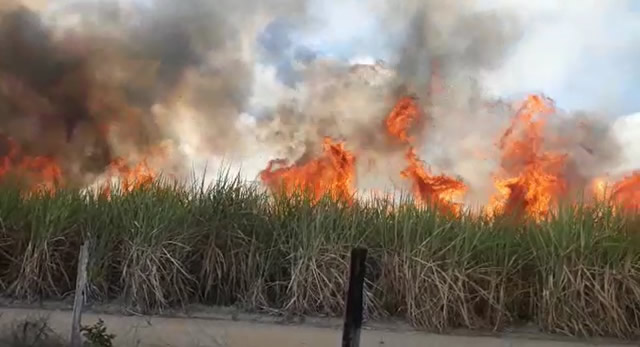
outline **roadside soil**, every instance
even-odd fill
[[[315,347],[340,346],[341,322],[335,319],[311,318],[289,320],[263,315],[243,314],[231,309],[191,308],[188,314],[171,313],[166,316],[146,316],[129,314],[113,307],[104,306],[90,308],[83,315],[83,325],[90,325],[102,318],[110,333],[116,334],[116,346],[126,346],[153,347],[157,346],[188,347],[204,346],[225,347]],[[524,330],[507,334],[482,336],[463,331],[453,332],[453,335],[442,335],[419,332],[399,322],[373,322],[366,325],[361,334],[361,347],[393,346],[404,347],[446,346],[475,347],[499,347],[512,346],[535,347],[631,346],[639,344],[612,340],[582,340],[552,336]],[[14,323],[28,319],[47,317],[51,328],[61,337],[68,337],[72,313],[66,305],[50,303],[34,307],[16,307],[16,305],[0,305],[0,329],[6,329]]]

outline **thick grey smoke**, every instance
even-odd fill
[[[174,148],[181,140],[178,125],[190,123],[202,137],[199,145],[211,153],[221,153],[242,143],[243,135],[233,125],[245,106],[251,90],[253,51],[247,44],[266,18],[283,13],[291,15],[301,10],[299,1],[280,1],[254,6],[247,3],[192,0],[178,2],[166,0],[159,0],[145,8],[128,8],[114,2],[85,2],[56,7],[49,11],[18,5],[5,6],[0,14],[0,73],[2,85],[0,96],[0,134],[18,144],[21,153],[11,159],[19,163],[22,156],[42,156],[54,159],[61,164],[64,175],[70,183],[83,185],[94,176],[101,174],[115,157],[123,156],[134,161],[164,145]],[[10,150],[7,141],[3,152],[7,155]]]
[[[391,145],[382,128],[383,121],[400,96],[417,95],[425,120],[413,131],[422,157],[434,172],[460,176],[470,187],[468,199],[472,202],[484,202],[493,191],[492,178],[500,169],[500,153],[495,143],[508,126],[520,100],[501,100],[489,95],[482,82],[485,75],[499,70],[522,37],[524,29],[515,13],[509,8],[487,10],[457,3],[437,1],[412,1],[394,2],[376,1],[369,9],[378,13],[380,20],[393,38],[388,45],[397,52],[386,68],[381,65],[351,69],[342,68],[340,64],[315,61],[302,68],[306,75],[292,100],[279,103],[271,118],[273,128],[278,129],[273,144],[284,139],[291,151],[279,154],[283,157],[306,160],[309,150],[316,155],[323,135],[345,140],[349,148],[357,153],[358,181],[360,188],[381,187],[405,188],[409,185],[398,176],[406,164],[403,159],[404,149]],[[574,115],[558,110],[546,128],[546,149],[568,154],[567,178],[578,186],[616,162],[617,144],[600,116]]]
[[[486,175],[478,175],[478,162],[472,157],[465,156],[469,150],[478,149],[476,142],[482,142],[487,149],[485,156],[491,156],[494,151],[488,138],[494,138],[508,123],[507,113],[502,108],[486,105],[480,87],[473,83],[482,71],[499,66],[509,47],[518,41],[519,30],[510,13],[479,12],[469,8],[440,1],[374,1],[361,8],[374,14],[392,39],[386,42],[386,49],[397,52],[390,62],[371,65],[357,65],[350,68],[338,62],[318,60],[305,64],[298,74],[303,80],[290,96],[275,106],[272,113],[261,123],[271,136],[266,136],[275,148],[280,141],[291,145],[280,156],[294,160],[307,158],[310,152],[316,155],[323,136],[327,136],[346,141],[348,148],[357,154],[358,188],[406,188],[409,182],[403,182],[399,174],[406,166],[404,158],[406,147],[394,145],[384,127],[384,120],[400,97],[412,95],[417,97],[422,107],[423,118],[412,132],[423,147],[424,158],[433,165],[436,172],[444,170],[453,175],[465,173],[457,171],[466,165],[475,167],[471,175],[462,175],[466,179],[475,179],[484,186],[490,183],[488,175],[495,165],[484,163]],[[438,82],[444,90],[437,95],[432,95]]]
[[[285,0],[252,1],[210,0],[154,0],[144,4],[114,0],[55,6],[5,6],[0,22],[0,134],[17,140],[26,154],[50,156],[61,162],[68,179],[82,186],[98,177],[115,157],[124,157],[133,163],[164,148],[166,155],[155,156],[152,165],[179,176],[207,169],[212,178],[224,166],[242,170],[246,178],[252,180],[270,159],[282,158],[301,163],[318,154],[325,135],[344,142],[357,158],[358,188],[407,188],[399,173],[405,168],[405,148],[394,143],[385,132],[384,120],[399,98],[408,95],[418,98],[422,120],[411,130],[422,157],[434,172],[460,176],[471,187],[469,201],[484,202],[493,191],[491,178],[500,168],[500,154],[495,144],[514,114],[513,100],[500,100],[488,86],[488,76],[499,76],[526,33],[527,24],[511,5],[489,7],[450,1],[387,0],[334,2]],[[593,115],[559,112],[547,127],[547,149],[569,153],[570,179],[582,182],[616,164],[617,143],[606,124]],[[351,47],[361,57],[368,49],[376,50],[385,62],[365,57],[363,65],[345,59]]]
[[[497,140],[508,126],[520,100],[503,100],[496,98],[486,86],[486,76],[499,74],[517,49],[530,25],[523,19],[516,6],[477,7],[468,3],[432,1],[407,1],[403,11],[393,11],[392,3],[387,10],[387,21],[396,22],[402,18],[410,18],[410,24],[404,33],[405,38],[395,67],[403,83],[420,95],[424,114],[429,116],[428,127],[422,130],[422,155],[435,171],[461,176],[470,187],[467,199],[471,202],[484,202],[495,191],[491,180],[500,170],[500,154],[496,145]],[[558,109],[546,124],[544,150],[567,154],[567,164],[564,175],[572,191],[582,189],[589,180],[619,163],[619,144],[611,130],[606,115],[584,112],[573,113]]]

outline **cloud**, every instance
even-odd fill
[[[504,97],[534,91],[543,92],[556,100],[562,108],[597,110],[612,116],[618,116],[640,109],[640,101],[631,95],[631,91],[640,87],[640,63],[640,13],[630,11],[634,1],[527,1],[494,0],[484,3],[488,10],[499,8],[509,8],[520,18],[525,34],[500,69],[486,73],[482,82],[491,94]]]

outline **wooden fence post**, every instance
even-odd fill
[[[342,347],[359,347],[360,343],[360,334],[363,316],[363,294],[366,266],[367,248],[354,248],[351,252],[350,270],[349,277],[349,284],[346,303],[346,308],[342,340]]]
[[[78,261],[76,285],[72,318],[72,327],[70,341],[70,347],[82,347],[81,326],[81,318],[83,306],[85,299],[85,295],[87,280],[87,268],[89,252],[89,240],[87,239],[82,246],[80,250]]]

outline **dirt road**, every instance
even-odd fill
[[[198,347],[205,346],[238,347],[318,347],[339,346],[340,329],[317,327],[309,325],[286,325],[259,323],[243,321],[183,318],[167,318],[111,315],[105,314],[85,313],[83,317],[83,325],[92,324],[102,317],[110,332],[117,334],[116,346],[132,346],[149,347],[153,346]],[[412,332],[406,332],[383,330],[363,330],[361,343],[362,347],[396,346],[403,347],[457,346],[462,347],[505,347],[510,346],[535,347],[629,346],[624,344],[620,344],[571,341],[555,341],[517,337],[483,337],[449,336]],[[0,327],[5,327],[14,322],[31,317],[48,317],[52,329],[62,336],[68,337],[71,313],[67,311],[24,309],[8,309],[0,308]]]

